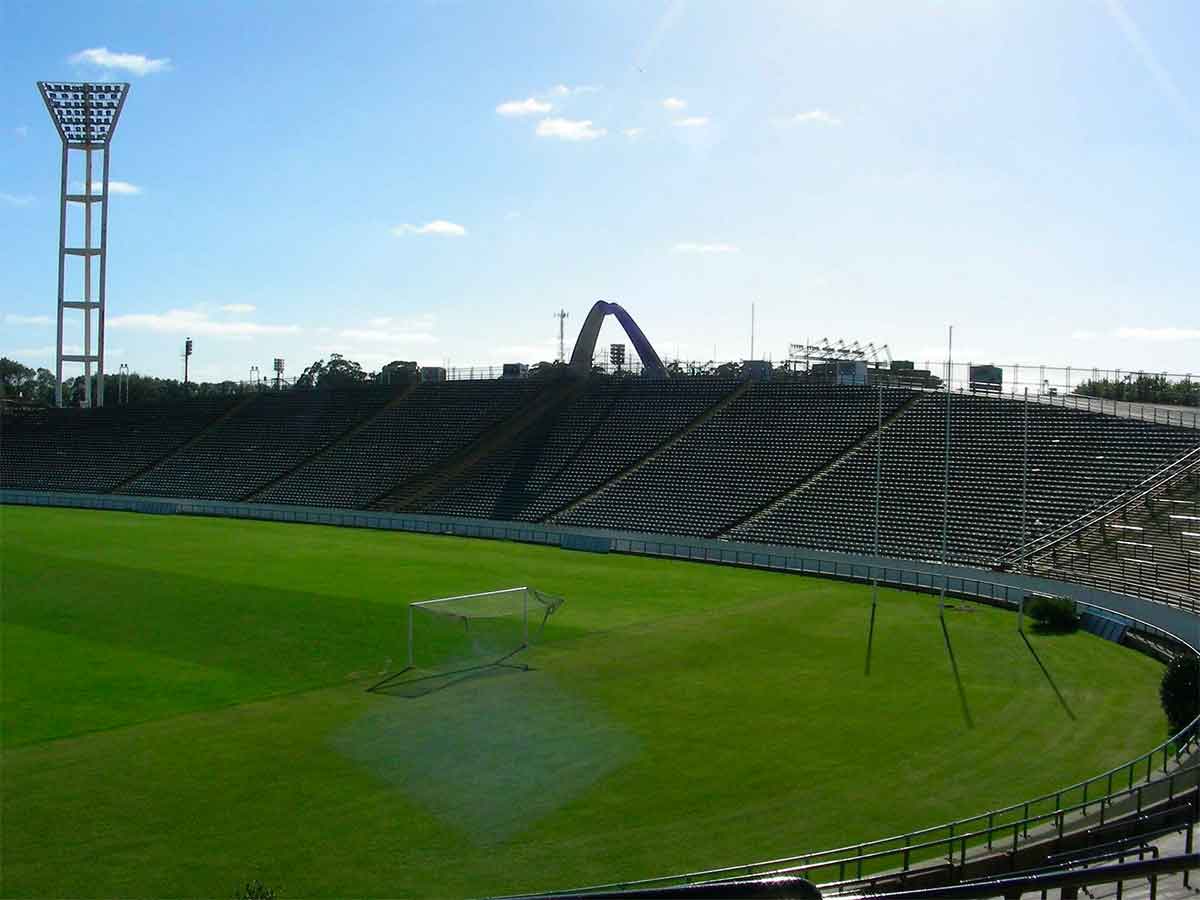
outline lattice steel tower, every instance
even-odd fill
[[[56,404],[62,406],[63,362],[78,362],[84,365],[86,406],[102,406],[104,395],[104,342],[107,231],[111,140],[130,87],[128,83],[95,84],[91,83],[38,82],[38,89],[62,140],[56,367]],[[83,354],[64,353],[64,314],[67,309],[83,311]],[[82,299],[67,299],[67,257],[81,257],[83,268]],[[84,153],[83,193],[67,192],[71,150]],[[68,246],[68,204],[81,204],[83,209],[82,245]],[[101,193],[93,192],[93,153],[103,152]],[[98,243],[93,236],[93,205],[100,203],[100,229]],[[97,391],[93,398],[91,378],[93,362],[97,367]],[[93,260],[98,261],[98,282],[93,293]],[[95,353],[93,349],[93,317],[96,327]]]

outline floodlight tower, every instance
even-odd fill
[[[82,362],[85,370],[85,402],[87,406],[102,406],[104,397],[104,345],[107,230],[111,140],[130,87],[129,83],[38,82],[38,89],[62,140],[60,207],[56,371],[56,404],[62,406],[63,362]],[[83,354],[64,354],[64,312],[69,309],[82,311],[84,315]],[[66,264],[68,256],[81,257],[83,262],[83,294],[81,299],[66,299]],[[68,202],[83,205],[83,246],[67,246]],[[71,151],[83,152],[84,158],[83,193],[68,193],[68,177]],[[103,152],[101,192],[93,192],[93,154],[97,152]],[[93,245],[93,204],[100,205],[99,247]],[[93,259],[99,261],[97,296],[93,299],[92,270]],[[97,393],[92,397],[91,376],[93,362],[97,367]],[[93,313],[96,320],[96,345],[93,353]]]

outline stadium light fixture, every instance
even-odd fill
[[[128,83],[40,82],[37,87],[62,142],[61,168],[56,369],[56,404],[62,406],[63,362],[83,363],[85,378],[85,405],[102,406],[104,401],[104,353],[108,202],[109,196],[110,144],[130,88]],[[64,315],[66,310],[78,310],[84,313],[83,353],[69,354],[64,352]],[[82,299],[68,300],[66,296],[67,256],[82,258],[83,286]],[[68,204],[80,204],[83,208],[83,246],[67,247]],[[83,193],[68,193],[68,183],[71,150],[84,154]],[[93,191],[93,155],[96,151],[103,153],[100,193]],[[100,207],[99,246],[93,246],[93,206],[98,203]],[[99,265],[97,295],[93,299],[92,270],[94,260]],[[97,370],[97,387],[94,399],[92,389],[92,364]],[[96,326],[96,345],[93,353],[93,319]]]

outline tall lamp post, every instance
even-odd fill
[[[62,406],[63,362],[83,363],[85,378],[85,406],[102,406],[104,398],[104,350],[107,231],[111,140],[130,87],[128,83],[38,82],[37,86],[62,142],[60,185],[60,214],[57,299],[56,404]],[[83,311],[83,353],[64,353],[64,316],[66,309]],[[83,246],[67,246],[68,203],[83,206]],[[67,299],[67,257],[81,258],[83,265],[82,298]],[[72,151],[83,153],[83,193],[68,192],[68,178]],[[99,194],[94,190],[93,155],[103,153]],[[93,234],[93,206],[100,204],[100,233],[97,247]],[[93,296],[93,261],[98,263],[97,293]],[[93,397],[91,381],[93,363],[97,372],[97,389]],[[93,323],[97,332],[93,350]]]

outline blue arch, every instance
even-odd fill
[[[666,378],[668,373],[657,353],[631,315],[620,304],[597,300],[591,309],[583,324],[572,353],[570,366],[583,374],[591,371],[595,347],[603,321],[608,314],[614,315],[630,339],[642,363],[644,374],[649,377]]]

